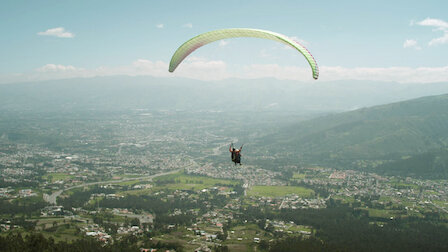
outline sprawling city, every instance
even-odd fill
[[[448,218],[448,183],[445,179],[433,180],[399,176],[387,176],[365,171],[306,165],[299,161],[273,167],[256,165],[256,160],[263,160],[279,153],[257,153],[257,147],[248,143],[243,147],[242,166],[231,163],[229,149],[230,142],[240,143],[239,137],[226,135],[234,126],[230,124],[228,129],[215,126],[218,117],[225,118],[225,113],[218,116],[216,112],[203,112],[200,116],[183,112],[136,111],[129,113],[116,113],[96,117],[94,112],[62,115],[51,120],[45,114],[21,116],[4,113],[2,117],[11,119],[1,122],[0,161],[1,235],[25,235],[38,233],[55,241],[71,242],[84,237],[98,242],[99,246],[110,246],[130,242],[131,248],[143,251],[157,251],[163,249],[175,251],[227,251],[268,250],[277,240],[298,237],[309,240],[320,237],[322,226],[306,218],[306,214],[338,208],[349,208],[352,214],[367,219],[369,226],[383,227],[395,222],[414,219],[437,219],[446,222]],[[246,125],[256,136],[255,122]]]

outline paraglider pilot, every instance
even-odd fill
[[[243,145],[239,148],[241,149],[236,149],[233,147],[233,143],[232,142],[229,148],[229,152],[231,152],[232,163],[233,162],[234,162],[236,166],[237,163],[241,165],[241,153],[243,146]]]

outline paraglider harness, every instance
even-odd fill
[[[231,143],[229,150],[231,152],[231,156],[232,162],[234,162],[236,166],[237,163],[241,165],[241,156],[240,151],[241,153],[244,144],[242,145],[238,151],[233,147],[233,143]]]

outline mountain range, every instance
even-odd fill
[[[430,95],[448,93],[448,83],[418,84],[404,84],[389,82],[353,81],[342,81],[326,82],[316,81],[308,83],[293,81],[270,79],[230,79],[219,81],[203,81],[175,78],[160,78],[145,76],[132,77],[126,76],[113,76],[108,77],[84,78],[0,85],[0,110],[126,110],[133,109],[201,111],[205,110],[224,111],[233,111],[236,107],[240,111],[288,111],[308,113],[338,112],[394,102]]]

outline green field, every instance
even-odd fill
[[[223,179],[217,179],[208,177],[187,175],[182,172],[178,172],[180,173],[171,174],[158,177],[154,180],[157,185],[154,189],[166,189],[177,190],[175,189],[184,190],[200,190],[211,187],[216,186],[223,185],[234,186],[240,184],[239,181]]]
[[[301,231],[312,232],[312,228],[308,226],[298,225],[290,225],[288,229],[286,230],[291,231],[296,233]]]
[[[392,210],[374,209],[368,209],[369,215],[369,217],[373,217],[388,218],[393,217],[395,218],[403,215],[402,211],[398,210]]]
[[[117,183],[113,183],[116,185],[125,186],[131,186],[141,183],[145,182],[143,180],[143,182],[140,180],[128,180],[130,181],[125,181]]]
[[[294,173],[293,175],[293,179],[304,179],[306,176],[306,174],[300,173]]]
[[[65,173],[48,173],[44,175],[43,174],[42,178],[48,181],[50,180],[51,177],[51,182],[54,182],[60,180],[64,180],[71,179],[75,176]]]
[[[335,195],[331,197],[334,199],[338,199],[341,200],[346,203],[353,203],[355,202],[355,198],[347,196],[339,195]]]
[[[255,196],[276,197],[280,197],[285,196],[289,194],[295,194],[301,197],[310,197],[314,194],[313,190],[302,187],[296,186],[254,186],[250,188],[250,189],[247,193],[248,196]]]
[[[117,193],[120,195],[145,195],[152,194],[150,193],[154,191],[153,186],[152,188],[144,189],[140,189],[124,191]]]
[[[122,178],[140,178],[141,176],[142,175],[132,174],[115,174],[115,176],[118,176]]]
[[[415,189],[419,189],[419,186],[415,184],[406,183],[398,182],[391,182],[393,183],[389,183],[393,186],[397,188],[404,188]]]
[[[264,230],[260,229],[257,225],[253,224],[244,224],[246,225],[241,225],[231,228],[229,232],[229,238],[222,244],[229,247],[230,251],[255,251],[253,246],[254,246],[253,238],[256,237],[260,238],[261,240],[265,240],[272,239]],[[238,238],[242,238],[242,241],[238,240]]]
[[[40,218],[37,223],[36,230],[47,238],[51,237],[57,242],[62,241],[66,241],[70,242],[79,239],[79,234],[76,233],[76,227],[80,227],[80,225],[71,223],[68,220],[65,224],[63,218],[53,218]],[[25,230],[22,228],[18,228],[9,231],[0,233],[0,234],[5,236],[11,233],[20,233],[24,237],[30,233],[30,231]],[[54,223],[57,225],[53,228],[52,228]]]
[[[200,246],[196,244],[189,243],[195,236],[193,231],[186,231],[188,230],[181,228],[179,228],[169,233],[159,235],[152,238],[154,242],[156,242],[160,241],[166,243],[176,243],[180,244],[184,247],[184,251],[193,251]]]

